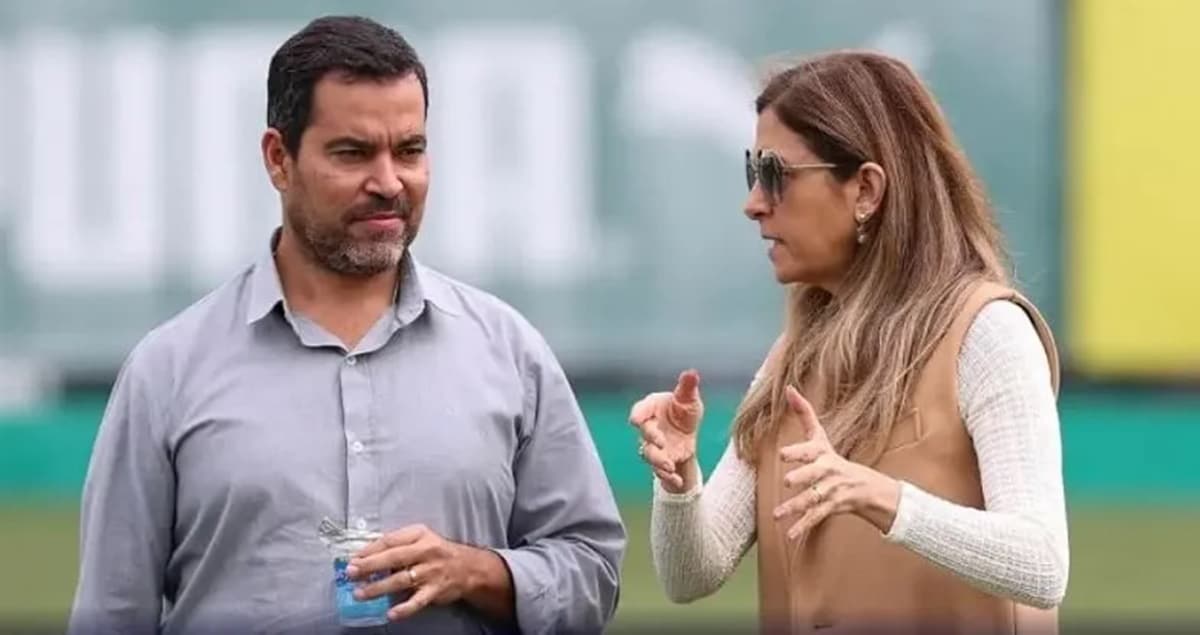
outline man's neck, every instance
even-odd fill
[[[275,259],[283,295],[290,309],[316,322],[343,341],[350,350],[379,318],[382,312],[393,305],[399,276],[398,268],[391,268],[379,274],[370,276],[349,276],[336,273],[316,263],[285,229],[276,248]]]

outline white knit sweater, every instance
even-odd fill
[[[1061,603],[1067,583],[1069,562],[1067,522],[1062,477],[1059,421],[1045,353],[1031,322],[1021,308],[1010,302],[992,302],[981,311],[969,329],[959,356],[958,380],[960,408],[979,460],[985,511],[957,505],[903,482],[896,518],[885,539],[901,545],[950,570],[981,589],[1033,606],[1048,607]],[[670,494],[655,480],[651,532],[654,566],[670,600],[685,603],[712,594],[730,577],[755,538],[755,473],[737,457],[731,444],[725,451],[707,484],[698,484],[691,492]]]

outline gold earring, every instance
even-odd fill
[[[859,245],[865,243],[867,236],[865,225],[868,215],[860,211],[856,216],[856,241]]]

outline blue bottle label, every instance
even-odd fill
[[[356,587],[387,578],[385,573],[374,573],[368,580],[357,582],[350,580],[346,573],[348,558],[337,558],[334,563],[335,599],[339,616],[343,623],[359,625],[386,623],[388,611],[391,605],[389,596],[384,596],[364,601],[357,600],[353,594]]]

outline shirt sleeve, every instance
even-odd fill
[[[1064,598],[1069,572],[1068,528],[1062,473],[1059,421],[1046,353],[1026,313],[1012,302],[994,302],[983,309],[969,330],[959,360],[960,404],[978,459],[986,509],[979,510],[954,504],[903,482],[896,519],[886,538],[937,562],[980,588],[1036,607],[1056,607]]]
[[[757,472],[737,455],[735,439],[730,439],[707,485],[702,478],[691,491],[675,494],[666,491],[658,479],[654,478],[650,541],[656,574],[669,599],[677,603],[687,603],[710,595],[722,587],[732,575],[757,536],[755,511]],[[754,374],[748,390],[752,391],[767,374],[768,365],[782,354],[786,342],[781,334],[771,346],[766,358]]]
[[[756,474],[753,468],[737,456],[734,442],[730,441],[713,472],[711,479],[707,484],[699,483],[688,493],[670,493],[665,490],[658,479],[654,478],[650,542],[655,572],[669,599],[677,603],[687,603],[713,594],[729,580],[756,537],[755,501],[756,497]]]
[[[521,633],[597,633],[603,631],[614,614],[618,600],[620,567],[626,545],[626,533],[613,495],[585,420],[562,369],[541,337],[533,335],[534,345],[524,371],[527,392],[522,437],[514,464],[516,495],[509,530],[509,548],[496,550],[509,567],[514,586],[516,616]]]
[[[118,375],[98,429],[83,489],[81,511],[78,582],[67,629],[72,634],[121,632],[135,635],[158,632],[163,601],[164,571],[170,553],[174,503],[174,473],[160,432],[165,415],[165,375],[153,367],[144,343],[134,350]]]

